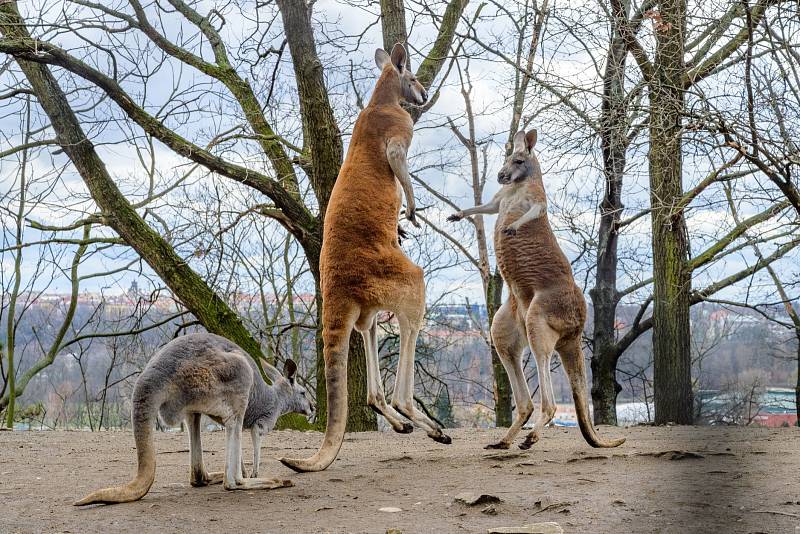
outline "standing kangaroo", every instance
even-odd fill
[[[287,361],[284,377],[273,367],[264,361],[265,370],[273,384],[266,385],[254,361],[237,345],[217,335],[202,333],[179,337],[162,347],[149,362],[137,380],[134,388],[132,418],[138,461],[138,470],[135,479],[126,485],[98,490],[76,502],[77,506],[99,503],[113,504],[139,500],[149,491],[155,476],[155,453],[153,441],[153,428],[158,414],[170,427],[185,419],[190,432],[191,486],[202,486],[223,482],[225,489],[273,489],[292,485],[289,480],[245,479],[243,462],[241,458],[241,433],[243,428],[251,430],[254,452],[253,477],[257,476],[260,453],[260,440],[264,433],[272,429],[278,417],[284,413],[297,412],[311,417],[314,411],[309,392],[295,380],[296,365],[291,360]],[[207,473],[203,463],[200,424],[203,413],[226,427],[226,472]]]
[[[299,472],[324,470],[335,460],[344,438],[347,415],[347,365],[350,333],[354,328],[363,334],[367,363],[368,404],[385,418],[396,432],[407,433],[413,430],[412,425],[402,419],[401,414],[426,431],[431,438],[441,443],[451,443],[440,427],[413,405],[415,344],[422,324],[425,306],[425,293],[422,269],[406,256],[398,245],[397,218],[404,192],[406,201],[406,218],[417,226],[413,191],[407,167],[406,155],[413,135],[413,121],[400,104],[402,99],[419,106],[427,101],[427,93],[411,72],[406,60],[406,49],[397,43],[390,55],[380,48],[375,52],[375,60],[381,72],[371,99],[356,121],[346,158],[337,177],[325,215],[323,241],[320,260],[322,303],[323,345],[327,394],[327,426],[323,442],[318,452],[308,459],[280,459],[287,466]],[[400,329],[400,352],[392,405],[386,402],[380,374],[378,356],[377,313],[383,309],[397,315]]]
[[[474,214],[498,214],[494,235],[497,261],[502,275],[510,289],[509,298],[496,312],[491,329],[491,336],[511,383],[516,405],[516,418],[502,440],[485,448],[507,449],[533,412],[534,407],[523,369],[522,351],[527,343],[535,356],[542,400],[540,414],[532,430],[520,445],[520,449],[528,449],[539,440],[542,429],[553,419],[556,409],[550,374],[550,364],[553,351],[558,351],[570,382],[579,426],[586,441],[593,447],[615,447],[625,442],[624,438],[608,441],[599,438],[591,424],[586,396],[585,364],[581,347],[581,338],[586,318],[586,304],[580,288],[575,284],[570,264],[560,248],[547,218],[547,206],[540,165],[533,151],[537,136],[536,129],[526,133],[522,131],[515,133],[513,151],[498,174],[498,182],[503,186],[490,202],[458,212],[447,219],[453,222]]]

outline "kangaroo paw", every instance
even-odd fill
[[[408,434],[413,432],[414,428],[412,424],[407,422],[403,422],[401,427],[394,427],[393,425],[393,430],[398,433],[403,434]]]
[[[227,483],[223,486],[227,490],[246,490],[269,489],[275,489],[287,487],[292,487],[293,483],[289,480],[273,479],[245,479],[240,482],[231,484]]]
[[[446,444],[451,444],[452,440],[449,436],[441,432],[437,434],[428,434],[429,437],[435,441],[439,443]]]
[[[224,474],[221,472],[214,472],[210,473],[203,473],[197,476],[193,476],[190,482],[191,486],[196,487],[204,487],[210,485],[222,483]]]
[[[522,443],[519,444],[519,448],[523,450],[527,450],[531,448],[531,447],[540,440],[538,434],[529,434]]]

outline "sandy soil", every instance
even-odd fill
[[[273,432],[263,444],[261,476],[292,479],[294,487],[269,491],[226,491],[220,486],[193,489],[188,483],[188,435],[177,433],[157,433],[157,476],[151,492],[136,503],[76,509],[71,502],[98,487],[126,482],[134,470],[134,443],[130,432],[0,432],[0,532],[329,532],[473,532],[486,532],[491,528],[555,521],[567,532],[800,532],[800,429],[662,427],[600,428],[601,436],[626,436],[628,441],[616,450],[593,450],[574,429],[549,428],[542,440],[529,451],[484,451],[481,446],[500,437],[499,430],[454,429],[452,446],[436,444],[421,434],[365,433],[348,435],[338,460],[326,472],[296,475],[274,459],[282,455],[309,455],[320,443],[320,433]],[[207,467],[220,470],[223,462],[223,433],[204,433]],[[462,492],[495,495],[502,502],[469,506],[454,500]],[[399,512],[378,511],[384,507],[401,508]],[[248,435],[244,454],[251,455]]]

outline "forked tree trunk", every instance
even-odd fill
[[[592,371],[592,384],[593,418],[595,424],[617,425],[616,399],[622,388],[616,379],[616,365],[621,354],[616,345],[615,333],[616,311],[618,301],[617,282],[619,222],[622,214],[622,186],[626,162],[627,136],[627,117],[625,87],[625,68],[627,52],[624,40],[615,27],[610,43],[604,78],[604,92],[600,125],[600,133],[605,184],[604,196],[600,207],[601,219],[598,233],[597,262],[594,287],[590,291],[594,311],[591,367]]]
[[[46,65],[18,59],[18,64],[25,75],[38,101],[48,116],[60,144],[75,166],[107,222],[153,269],[170,289],[210,332],[222,335],[232,340],[255,358],[261,355],[260,346],[244,326],[238,316],[172,248],[169,244],[141,218],[117,187],[90,140],[86,136],[64,93]],[[0,32],[6,38],[31,38],[13,3],[0,5]]]
[[[650,178],[654,293],[653,324],[654,389],[655,423],[660,424],[671,422],[691,425],[693,418],[693,404],[691,382],[690,325],[689,317],[691,284],[691,273],[688,266],[689,250],[688,235],[683,211],[674,208],[683,196],[682,171],[681,119],[684,111],[684,81],[685,77],[684,50],[686,0],[666,0],[660,3],[660,18],[654,19],[656,39],[656,52],[652,79],[650,85],[650,127],[649,174]]]

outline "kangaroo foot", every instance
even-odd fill
[[[452,439],[448,436],[440,431],[437,433],[429,433],[427,434],[430,438],[439,443],[446,444],[452,444]]]
[[[537,433],[528,434],[523,442],[519,444],[519,448],[525,450],[530,449],[533,445],[539,441],[539,437]]]
[[[227,490],[246,490],[269,489],[276,489],[288,487],[292,487],[293,483],[289,480],[273,479],[244,479],[240,481],[225,482],[223,487]]]
[[[405,422],[400,426],[398,427],[393,426],[393,430],[397,433],[406,434],[412,433],[414,429],[413,425],[411,423]]]
[[[219,484],[223,482],[224,474],[223,472],[213,472],[211,473],[204,473],[200,476],[193,476],[191,482],[191,486],[196,487],[204,487],[210,485]]]
[[[510,448],[510,444],[504,441],[499,441],[499,442],[491,444],[487,444],[484,448],[484,449],[489,450],[505,450]]]

